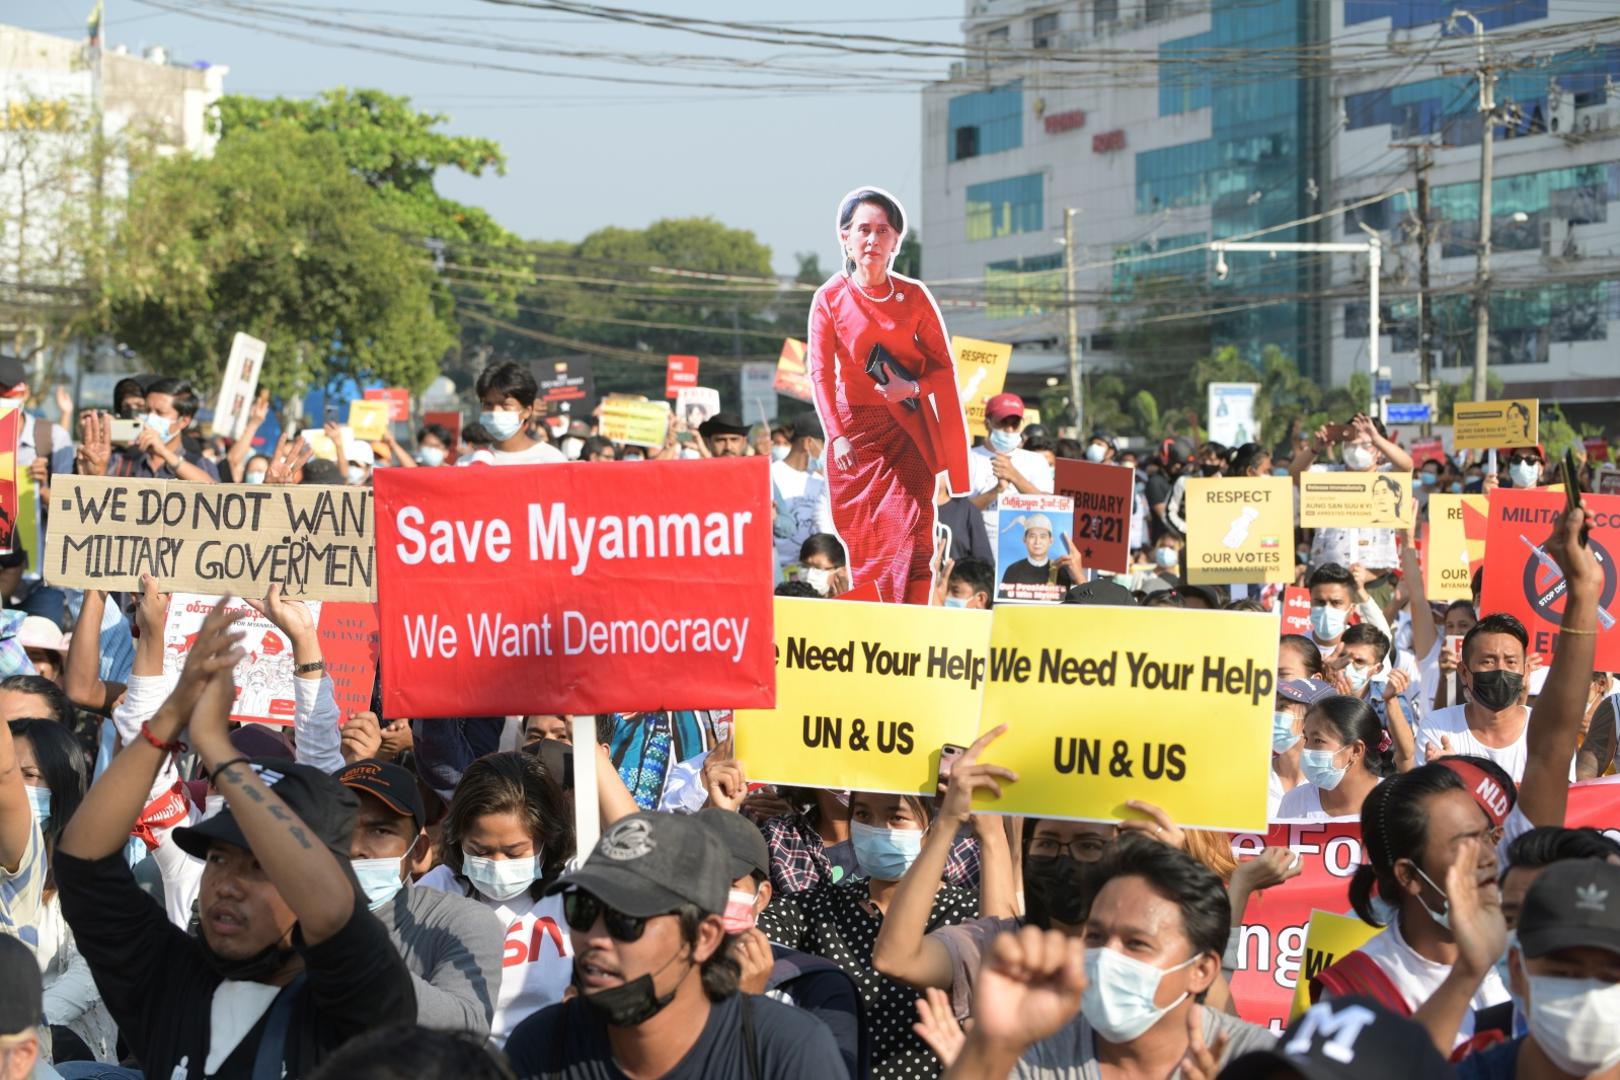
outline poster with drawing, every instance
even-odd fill
[[[882,602],[927,604],[935,566],[936,484],[942,473],[953,496],[969,493],[967,431],[948,334],[934,299],[922,282],[893,273],[892,265],[906,232],[906,213],[894,196],[878,188],[861,186],[840,199],[835,219],[842,268],[816,292],[808,321],[807,374],[826,439],[827,476],[833,525],[846,551],[852,588],[873,587]]]
[[[292,725],[295,711],[293,649],[287,638],[266,618],[240,599],[231,599],[230,610],[246,613],[234,626],[246,634],[240,644],[247,654],[235,670],[236,700],[229,717],[232,721]],[[219,597],[189,593],[172,593],[164,629],[163,674],[177,678],[205,617],[221,601]],[[305,601],[318,627],[321,605],[320,601]]]

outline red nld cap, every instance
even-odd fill
[[[1478,766],[1456,758],[1446,757],[1435,763],[1457,774],[1476,802],[1496,827],[1502,826],[1514,804],[1516,794],[1505,788],[1500,782]]]

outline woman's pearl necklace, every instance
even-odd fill
[[[868,300],[875,303],[884,303],[896,297],[896,288],[893,276],[889,276],[890,289],[888,295],[880,298],[871,295],[865,291],[855,279],[852,272],[848,277],[852,285]],[[899,299],[904,300],[904,294],[899,294]]]

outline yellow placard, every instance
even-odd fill
[[[1292,582],[1295,574],[1292,482],[1288,477],[1233,478],[1190,478],[1186,484],[1184,517],[1188,524],[1187,561],[1189,584],[1204,584]]]
[[[949,743],[966,746],[975,738],[985,677],[992,613],[932,607],[777,597],[774,608],[778,703],[773,710],[739,710],[736,714],[736,754],[752,780],[818,787],[932,795],[936,788],[940,746]]]
[[[1295,992],[1290,1008],[1290,1022],[1310,1007],[1309,984],[1311,979],[1349,953],[1367,943],[1381,928],[1370,925],[1355,916],[1312,910],[1307,926],[1302,959]]]
[[[366,442],[379,441],[387,438],[391,405],[387,400],[369,400],[357,399],[350,402],[347,423],[356,439]]]
[[[961,401],[967,420],[970,434],[983,436],[989,433],[985,421],[985,401],[1003,391],[1013,345],[963,337],[953,337],[951,343],[956,362],[956,372]]]
[[[1484,522],[1488,514],[1489,499],[1484,495],[1437,494],[1429,496],[1427,511],[1429,526],[1425,549],[1425,586],[1429,599],[1439,601],[1472,600],[1472,567],[1484,559]],[[1479,524],[1471,538],[1467,526],[1470,516]]]
[[[1304,472],[1299,478],[1300,492],[1300,525],[1304,528],[1383,528],[1410,529],[1415,521],[1416,503],[1412,493],[1411,473],[1375,472]]]
[[[1266,828],[1270,736],[1278,649],[1277,618],[1273,614],[1165,608],[1008,606],[995,608],[981,731],[1005,722],[1009,729],[986,750],[980,759],[1015,770],[1020,779],[1003,787],[1003,797],[976,800],[975,807],[994,812],[1105,821],[1135,815],[1124,804],[1133,798],[1157,804],[1182,826],[1260,832]]]
[[[43,539],[40,528],[39,490],[33,479],[31,469],[19,467],[16,471],[17,520],[14,532],[14,545],[26,553],[27,559],[26,566],[31,576],[40,574]]]
[[[602,437],[614,442],[649,447],[662,447],[665,441],[670,412],[666,402],[641,400],[609,399],[602,403],[598,420],[599,430]]]
[[[1453,406],[1453,449],[1496,449],[1531,446],[1539,443],[1539,399],[1514,399],[1488,402],[1458,402]]]

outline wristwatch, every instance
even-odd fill
[[[319,660],[308,663],[297,665],[294,670],[296,675],[303,675],[323,671],[324,669],[324,660]]]

